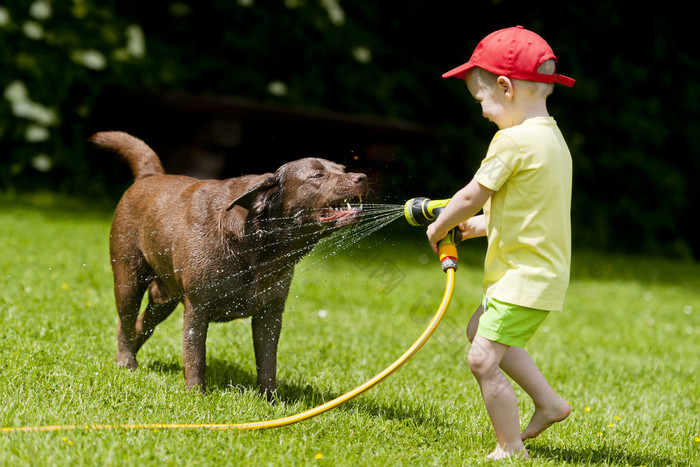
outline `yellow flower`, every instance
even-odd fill
[[[590,407],[586,406],[584,409],[585,412],[590,412]]]
[[[615,416],[614,418],[617,422],[618,420],[619,422],[620,418],[619,416]]]
[[[700,442],[700,437],[697,437],[697,435],[694,439],[695,442]]]
[[[66,290],[68,287],[69,286],[65,283],[62,283],[61,285],[61,289]]]
[[[611,424],[608,425],[609,428],[611,428],[615,426],[612,422]]]
[[[317,453],[315,456],[315,459],[319,460],[323,458],[323,455],[321,453]]]

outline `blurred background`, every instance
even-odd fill
[[[286,161],[305,156],[320,156],[346,164],[350,170],[366,172],[372,179],[373,203],[401,202],[411,196],[448,197],[471,179],[497,127],[484,119],[461,81],[441,78],[442,73],[466,61],[480,39],[494,30],[519,24],[544,36],[559,57],[558,71],[578,80],[572,89],[557,86],[548,106],[567,139],[574,159],[574,247],[698,260],[700,252],[697,218],[700,190],[692,184],[699,171],[700,55],[693,40],[694,20],[684,3],[669,1],[644,9],[639,2],[604,1],[584,2],[457,1],[241,0],[60,0],[2,0],[0,12],[0,193],[44,192],[115,202],[132,181],[128,168],[108,154],[100,154],[85,142],[90,133],[105,130],[123,130],[142,138],[159,153],[168,172],[218,178],[273,171]]]

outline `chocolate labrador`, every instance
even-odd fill
[[[118,316],[116,364],[134,370],[138,366],[136,355],[158,324],[168,317],[180,302],[184,303],[182,346],[184,374],[187,388],[205,392],[206,340],[209,323],[251,317],[253,340],[259,391],[271,401],[276,388],[277,348],[283,313],[295,265],[322,238],[337,229],[357,223],[362,216],[361,201],[368,191],[366,175],[358,173],[346,173],[341,165],[320,158],[306,158],[284,164],[274,174],[250,175],[223,180],[200,180],[184,176],[166,175],[156,153],[141,140],[122,132],[100,132],[89,138],[98,148],[118,153],[130,166],[136,181],[125,193],[116,208],[110,234],[110,251]],[[148,290],[148,304],[140,314],[142,298]]]

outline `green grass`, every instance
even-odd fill
[[[83,204],[49,197],[19,198],[0,197],[0,427],[78,424],[185,423],[232,423],[277,418],[303,411],[348,391],[382,370],[412,344],[434,314],[446,281],[421,234],[396,225],[329,259],[306,258],[295,278],[286,311],[279,352],[279,405],[270,406],[255,394],[255,369],[248,320],[212,326],[208,342],[207,396],[194,395],[184,389],[180,351],[181,311],[162,324],[139,354],[140,368],[134,372],[117,370],[113,364],[116,320],[107,247],[110,212]],[[522,465],[699,465],[700,459],[700,388],[698,373],[700,330],[700,265],[696,264],[576,252],[566,311],[552,315],[527,347],[553,385],[573,406],[571,417],[526,444],[533,459]],[[463,329],[479,301],[483,244],[480,240],[462,245],[456,291],[446,317],[430,341],[406,366],[375,388],[333,411],[285,428],[251,432],[196,430],[78,430],[46,433],[0,433],[0,465],[479,465],[496,443],[477,386],[466,365],[467,340]],[[523,424],[533,406],[518,389]]]

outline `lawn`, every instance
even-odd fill
[[[163,323],[139,354],[140,368],[134,372],[117,369],[113,363],[116,317],[107,247],[110,213],[106,208],[49,196],[17,197],[0,195],[0,427],[62,425],[188,423],[233,423],[278,418],[307,410],[348,391],[378,373],[410,346],[429,322],[442,296],[446,279],[419,231],[395,224],[333,255],[312,254],[299,265],[287,306],[279,353],[279,404],[271,406],[257,395],[249,320],[211,326],[208,342],[208,394],[201,396],[185,391],[180,353],[181,311]],[[571,403],[570,418],[526,444],[533,459],[521,465],[700,465],[700,264],[576,251],[566,310],[551,315],[527,347],[555,388]],[[36,433],[0,432],[0,465],[479,465],[496,443],[477,386],[466,365],[467,340],[463,330],[479,299],[484,242],[477,240],[461,245],[455,293],[447,315],[432,338],[407,365],[378,386],[337,409],[288,427],[248,432],[201,429],[84,429]],[[517,388],[523,424],[532,409],[531,401]]]

